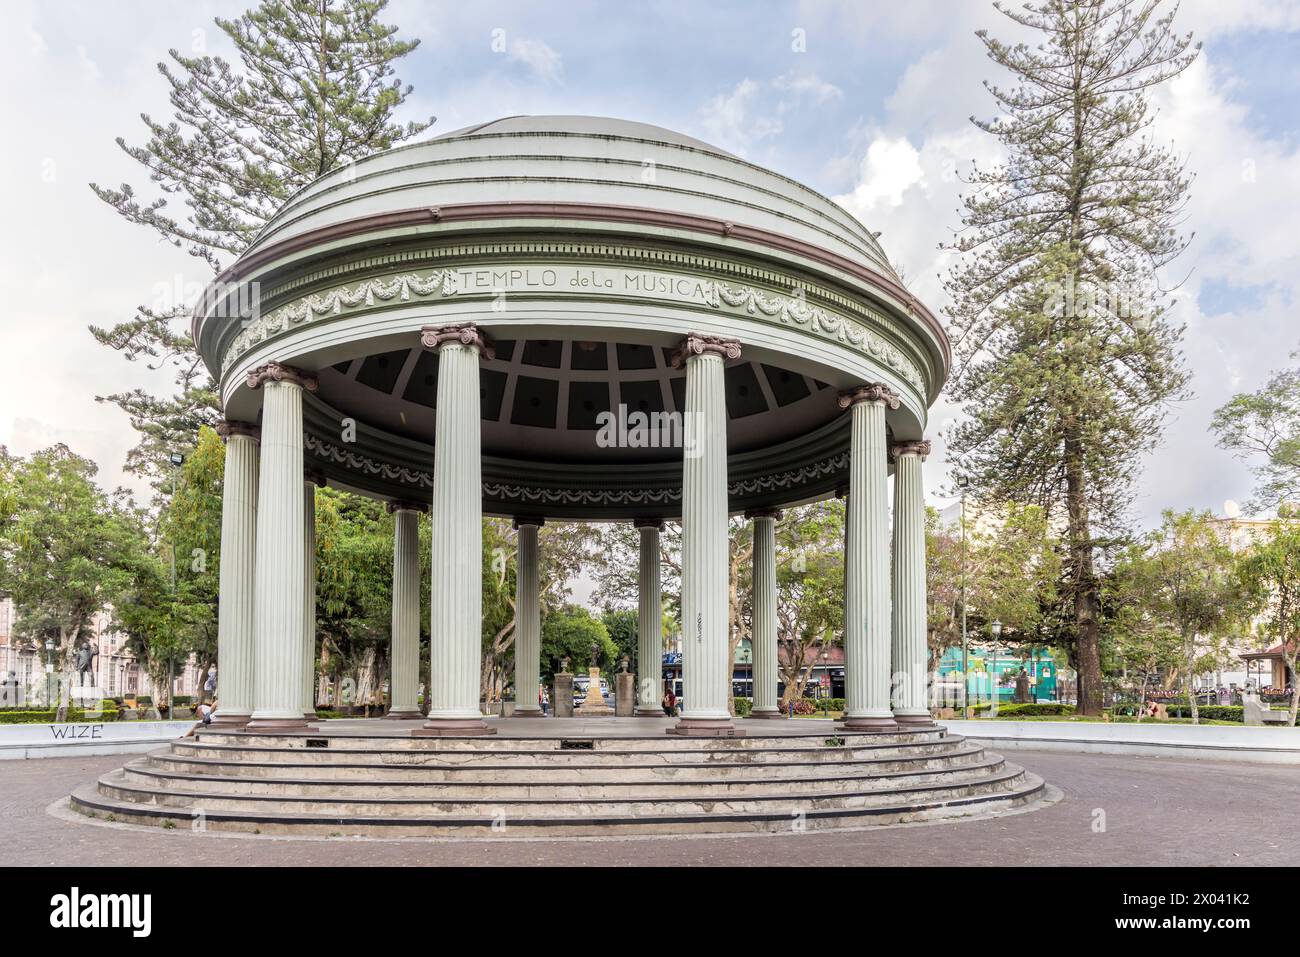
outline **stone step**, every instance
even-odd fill
[[[960,734],[937,738],[923,738],[917,741],[805,745],[788,747],[676,749],[661,752],[642,748],[532,749],[528,747],[467,749],[354,748],[353,739],[335,738],[326,747],[288,748],[263,745],[235,745],[207,740],[181,739],[171,744],[174,754],[213,757],[225,760],[280,760],[286,758],[303,763],[332,764],[341,760],[356,763],[453,766],[452,765],[603,766],[613,761],[660,765],[710,763],[755,764],[771,761],[785,762],[795,758],[802,761],[831,762],[862,759],[874,756],[899,756],[946,752],[961,747],[966,741]]]
[[[118,821],[220,831],[326,837],[466,837],[512,839],[522,837],[574,837],[592,835],[680,835],[684,833],[728,833],[769,832],[854,826],[882,826],[990,813],[1033,805],[1044,797],[1044,784],[1039,777],[1007,764],[1008,776],[991,789],[966,788],[963,793],[944,798],[932,791],[898,795],[894,801],[847,807],[806,800],[746,813],[720,814],[714,806],[704,813],[686,813],[681,807],[667,814],[655,803],[653,813],[628,817],[626,804],[609,816],[586,814],[567,817],[459,817],[449,814],[354,816],[335,808],[329,813],[306,814],[246,806],[230,811],[207,807],[201,812],[122,799],[112,795],[112,788],[86,784],[72,793],[71,806],[82,813]]]
[[[722,779],[703,781],[662,774],[651,778],[608,780],[602,775],[584,772],[580,778],[536,782],[510,778],[494,781],[435,781],[401,778],[376,782],[367,776],[329,780],[287,777],[255,778],[227,774],[189,773],[154,767],[142,761],[129,763],[123,770],[125,783],[145,789],[229,795],[266,795],[363,799],[394,797],[442,801],[463,799],[492,800],[516,798],[561,800],[642,797],[663,799],[807,794],[883,790],[900,785],[968,780],[972,775],[1001,770],[1002,758],[988,756],[976,750],[967,761],[937,765],[921,764],[905,769],[878,770],[863,776],[825,776],[825,772],[775,780],[770,777],[739,774]]]
[[[408,733],[333,733],[327,727],[315,732],[265,734],[244,732],[197,730],[193,739],[208,744],[285,749],[334,749],[440,751],[565,751],[566,745],[590,746],[590,750],[673,752],[678,751],[756,751],[794,748],[815,750],[829,747],[904,744],[943,739],[948,735],[942,727],[917,731],[845,732],[826,722],[829,727],[796,733],[762,734],[749,730],[745,737],[723,738],[685,737],[665,734],[658,736],[625,736],[577,732],[533,737],[495,736],[431,738],[413,737]]]
[[[889,805],[904,800],[933,804],[968,796],[995,794],[1015,787],[1023,771],[1016,766],[1006,765],[996,772],[950,773],[943,781],[907,784],[863,791],[792,794],[779,793],[753,796],[668,798],[641,795],[619,798],[456,799],[400,798],[297,797],[281,795],[234,795],[196,791],[161,791],[128,783],[122,769],[101,777],[98,788],[103,795],[121,801],[187,810],[201,808],[205,814],[214,811],[247,811],[260,806],[281,814],[324,814],[352,819],[390,816],[419,817],[445,816],[483,820],[504,819],[682,816],[724,816],[763,813],[778,807],[791,815],[814,808],[862,808]]]

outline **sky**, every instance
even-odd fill
[[[437,118],[432,134],[513,114],[592,114],[650,122],[693,135],[793,177],[834,198],[875,231],[908,285],[939,314],[945,302],[939,280],[950,260],[938,247],[958,225],[959,170],[999,159],[996,144],[969,121],[994,113],[984,80],[1007,80],[987,58],[975,30],[1011,40],[1013,25],[983,0],[796,2],[440,2],[392,1],[385,18],[422,45],[398,65],[398,76],[415,87],[399,118]],[[121,467],[136,438],[122,412],[95,397],[134,388],[168,392],[171,372],[128,362],[93,340],[86,327],[129,319],[135,304],[182,298],[210,275],[202,263],[119,218],[86,185],[131,183],[147,194],[149,184],[114,140],[145,141],[140,113],[168,117],[165,82],[156,69],[169,49],[229,54],[213,16],[235,16],[251,2],[17,2],[6,3],[7,30],[0,34],[0,176],[5,228],[0,231],[0,443],[23,455],[60,441],[99,463],[101,485],[148,491]],[[1208,426],[1214,409],[1235,392],[1255,389],[1300,346],[1300,108],[1300,0],[1183,0],[1176,24],[1205,44],[1195,65],[1156,94],[1155,136],[1173,144],[1195,176],[1185,228],[1193,242],[1162,278],[1178,288],[1173,317],[1187,327],[1184,345],[1195,397],[1172,408],[1162,446],[1132,451],[1146,459],[1133,518],[1149,526],[1164,507],[1224,510],[1226,502],[1248,500],[1253,483],[1247,464],[1216,448]],[[925,474],[933,504],[944,505],[950,480],[941,436],[959,410],[942,400],[931,411],[930,433],[936,447]]]

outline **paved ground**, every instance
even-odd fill
[[[1158,758],[1017,751],[1012,757],[1064,791],[1064,800],[1034,812],[983,820],[888,829],[716,838],[573,841],[472,842],[316,840],[208,835],[70,820],[47,813],[47,807],[77,786],[123,763],[123,756],[3,761],[0,772],[0,863],[20,865],[183,864],[342,866],[367,863],[388,865],[559,864],[741,865],[762,862],[855,865],[950,865],[1027,864],[1136,865],[1293,864],[1300,856],[1300,836],[1279,823],[1292,817],[1300,774],[1295,768]],[[1098,810],[1105,815],[1105,832],[1094,832]]]

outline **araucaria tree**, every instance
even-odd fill
[[[1172,12],[1158,16],[1159,0],[1046,0],[1000,12],[1040,38],[1036,44],[1007,44],[979,31],[992,61],[1011,72],[1019,85],[1010,89],[986,83],[1001,113],[994,119],[972,121],[1004,146],[1007,161],[991,169],[974,168],[964,203],[963,227],[950,247],[961,255],[945,282],[957,359],[949,390],[967,414],[948,434],[955,467],[988,503],[1040,504],[1050,520],[1065,516],[1065,598],[1073,608],[1069,634],[1079,675],[1079,707],[1083,713],[1098,714],[1102,704],[1098,618],[1099,602],[1098,553],[1124,530],[1134,475],[1144,451],[1160,438],[1167,404],[1183,394],[1186,381],[1179,345],[1183,329],[1170,323],[1157,275],[1186,245],[1178,230],[1189,181],[1175,154],[1151,141],[1149,91],[1187,68],[1199,49],[1173,31]]]
[[[145,169],[161,195],[142,200],[128,183],[115,189],[91,183],[94,192],[127,220],[152,229],[170,243],[205,261],[215,272],[241,252],[290,194],[323,174],[419,134],[429,123],[396,124],[392,115],[412,90],[393,77],[393,63],[416,48],[418,41],[395,39],[396,28],[379,20],[388,0],[266,0],[235,20],[216,19],[215,24],[237,49],[243,70],[219,57],[170,52],[172,64],[160,63],[174,115],[164,122],[142,114],[150,139],[142,146],[117,144]],[[190,303],[174,301],[174,283],[162,283],[151,304],[138,306],[135,317],[108,328],[91,328],[96,338],[131,360],[143,358],[160,366],[175,362],[177,392],[162,398],[139,389],[106,397],[124,410],[143,437],[128,459],[128,469],[157,477],[169,449],[191,447],[200,424],[211,424],[217,413],[215,386],[196,354],[185,323]],[[169,207],[169,196],[183,199],[183,212]]]

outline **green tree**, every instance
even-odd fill
[[[1140,548],[1134,549],[1116,569],[1123,588],[1140,597],[1140,605],[1156,628],[1176,637],[1180,666],[1191,705],[1193,723],[1199,723],[1199,712],[1192,686],[1194,675],[1213,668],[1223,656],[1222,643],[1245,626],[1248,617],[1245,592],[1235,574],[1235,556],[1208,512],[1165,510],[1160,527],[1149,534]]]
[[[776,528],[777,564],[777,608],[778,674],[784,686],[782,707],[803,697],[811,670],[822,653],[843,640],[844,584],[843,548],[844,532],[844,502],[831,500],[786,510]]]
[[[594,644],[599,647],[598,666],[606,673],[613,671],[620,651],[611,638],[605,625],[586,608],[570,604],[557,609],[546,616],[542,623],[541,644],[541,673],[548,681],[558,669],[562,658],[570,657],[573,674],[586,674]]]
[[[161,565],[151,551],[143,519],[123,489],[107,496],[94,482],[97,466],[58,444],[21,461],[2,455],[4,494],[0,497],[9,519],[0,529],[0,591],[12,597],[16,610],[15,636],[31,641],[55,640],[56,656],[64,672],[70,671],[74,651],[89,640],[87,633],[95,614],[111,606],[121,614],[137,581],[160,582]]]
[[[1237,394],[1215,412],[1211,426],[1218,435],[1218,445],[1243,458],[1263,460],[1255,468],[1257,484],[1252,505],[1255,512],[1277,507],[1280,514],[1293,512],[1300,504],[1300,364],[1295,368],[1274,372],[1267,383],[1258,392]],[[1300,351],[1291,355],[1293,361],[1300,360]]]
[[[630,670],[636,670],[638,663],[639,622],[637,609],[625,609],[605,608],[600,617],[617,649],[616,662],[627,655]],[[651,666],[658,668],[658,663]]]
[[[1056,541],[1050,530],[1044,510],[1037,505],[1008,505],[989,515],[982,528],[968,527],[969,577],[967,590],[969,607],[984,624],[997,620],[1002,622],[1007,640],[1030,644],[1043,641],[1043,628],[1055,599],[1061,565]]]
[[[236,48],[243,69],[217,56],[186,56],[173,49],[158,69],[168,85],[173,117],[164,121],[141,114],[150,138],[140,147],[118,138],[118,146],[145,169],[159,196],[143,200],[129,183],[115,189],[91,183],[92,191],[128,221],[149,228],[171,244],[206,262],[215,273],[246,248],[260,229],[294,192],[327,172],[415,136],[430,123],[396,124],[392,117],[412,90],[393,77],[395,62],[415,49],[419,41],[396,39],[397,28],[380,20],[387,0],[267,0],[234,20],[216,18],[215,24]],[[212,424],[219,411],[215,384],[199,359],[188,331],[189,304],[161,292],[152,304],[138,306],[134,317],[109,328],[90,327],[96,338],[129,360],[144,359],[154,369],[174,363],[176,392],[163,398],[138,389],[101,398],[122,407],[143,438],[127,459],[129,470],[156,477],[168,450],[188,447],[200,424]],[[184,198],[183,214],[174,213],[167,203],[172,195]]]
[[[962,547],[959,527],[945,525],[935,509],[926,507],[927,636],[928,653],[933,667],[947,649],[959,645],[961,641],[962,565]]]
[[[1300,523],[1293,520],[1280,520],[1274,526],[1268,538],[1253,545],[1240,561],[1238,572],[1242,583],[1248,590],[1255,610],[1262,615],[1260,629],[1268,640],[1281,645],[1291,685],[1290,724],[1295,724],[1300,693],[1300,682],[1297,678],[1297,655],[1300,650]]]
[[[1173,32],[1173,11],[1158,17],[1159,0],[1045,0],[999,11],[1040,42],[1006,44],[979,30],[990,59],[1014,75],[1016,88],[986,84],[1000,111],[995,120],[972,120],[1006,149],[1009,160],[991,169],[975,169],[964,203],[963,228],[950,248],[962,255],[946,280],[956,361],[949,391],[967,414],[948,434],[954,464],[986,502],[1039,504],[1051,515],[1063,512],[1067,523],[1067,569],[1081,713],[1099,714],[1101,707],[1097,553],[1123,530],[1141,450],[1159,439],[1168,402],[1184,394],[1186,378],[1179,349],[1182,330],[1169,322],[1155,274],[1185,247],[1178,230],[1188,182],[1182,163],[1149,138],[1149,91],[1190,66],[1199,48]]]

